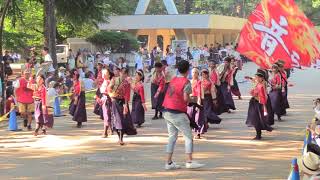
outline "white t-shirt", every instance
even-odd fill
[[[44,61],[47,62],[52,62],[53,61],[50,55],[51,54],[46,54],[44,57]]]
[[[54,69],[53,65],[53,61],[50,55],[51,54],[48,54],[44,56],[44,61],[52,64],[50,66],[49,65],[47,69],[46,67],[47,71],[46,71],[47,73],[49,69],[50,70],[52,71],[52,69]]]

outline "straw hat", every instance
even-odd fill
[[[26,74],[31,74],[31,70],[28,68],[26,69],[25,69],[23,73]]]
[[[320,173],[319,164],[320,166],[319,161],[320,161],[319,156],[311,152],[307,152],[306,154],[301,157],[299,157],[297,161],[299,168],[299,170],[307,174],[311,175],[315,174]]]

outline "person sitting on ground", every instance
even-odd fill
[[[54,107],[54,105],[55,97],[58,96],[58,93],[56,89],[55,90],[55,86],[56,82],[55,81],[51,81],[49,84],[47,91],[48,105],[49,106]]]
[[[90,78],[90,74],[88,71],[86,74],[85,72],[85,77],[82,81],[84,84],[85,91],[91,90],[94,89],[95,85],[94,82],[95,81]]]

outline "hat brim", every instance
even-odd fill
[[[201,73],[207,73],[208,75],[209,71],[207,70],[202,70]]]
[[[299,157],[298,159],[297,157],[297,162],[299,169],[300,172],[303,172],[307,174],[312,175],[319,173],[320,173],[320,172],[319,168],[317,171],[312,171],[307,168],[303,165],[302,158],[304,157]]]
[[[265,75],[261,73],[257,73],[254,75],[264,78],[265,76]]]

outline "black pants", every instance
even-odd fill
[[[312,143],[308,143],[310,144],[307,144],[307,152],[312,152],[318,155],[319,157],[320,155],[320,147],[317,145]]]
[[[256,129],[256,137],[261,138],[262,132],[260,129]]]

